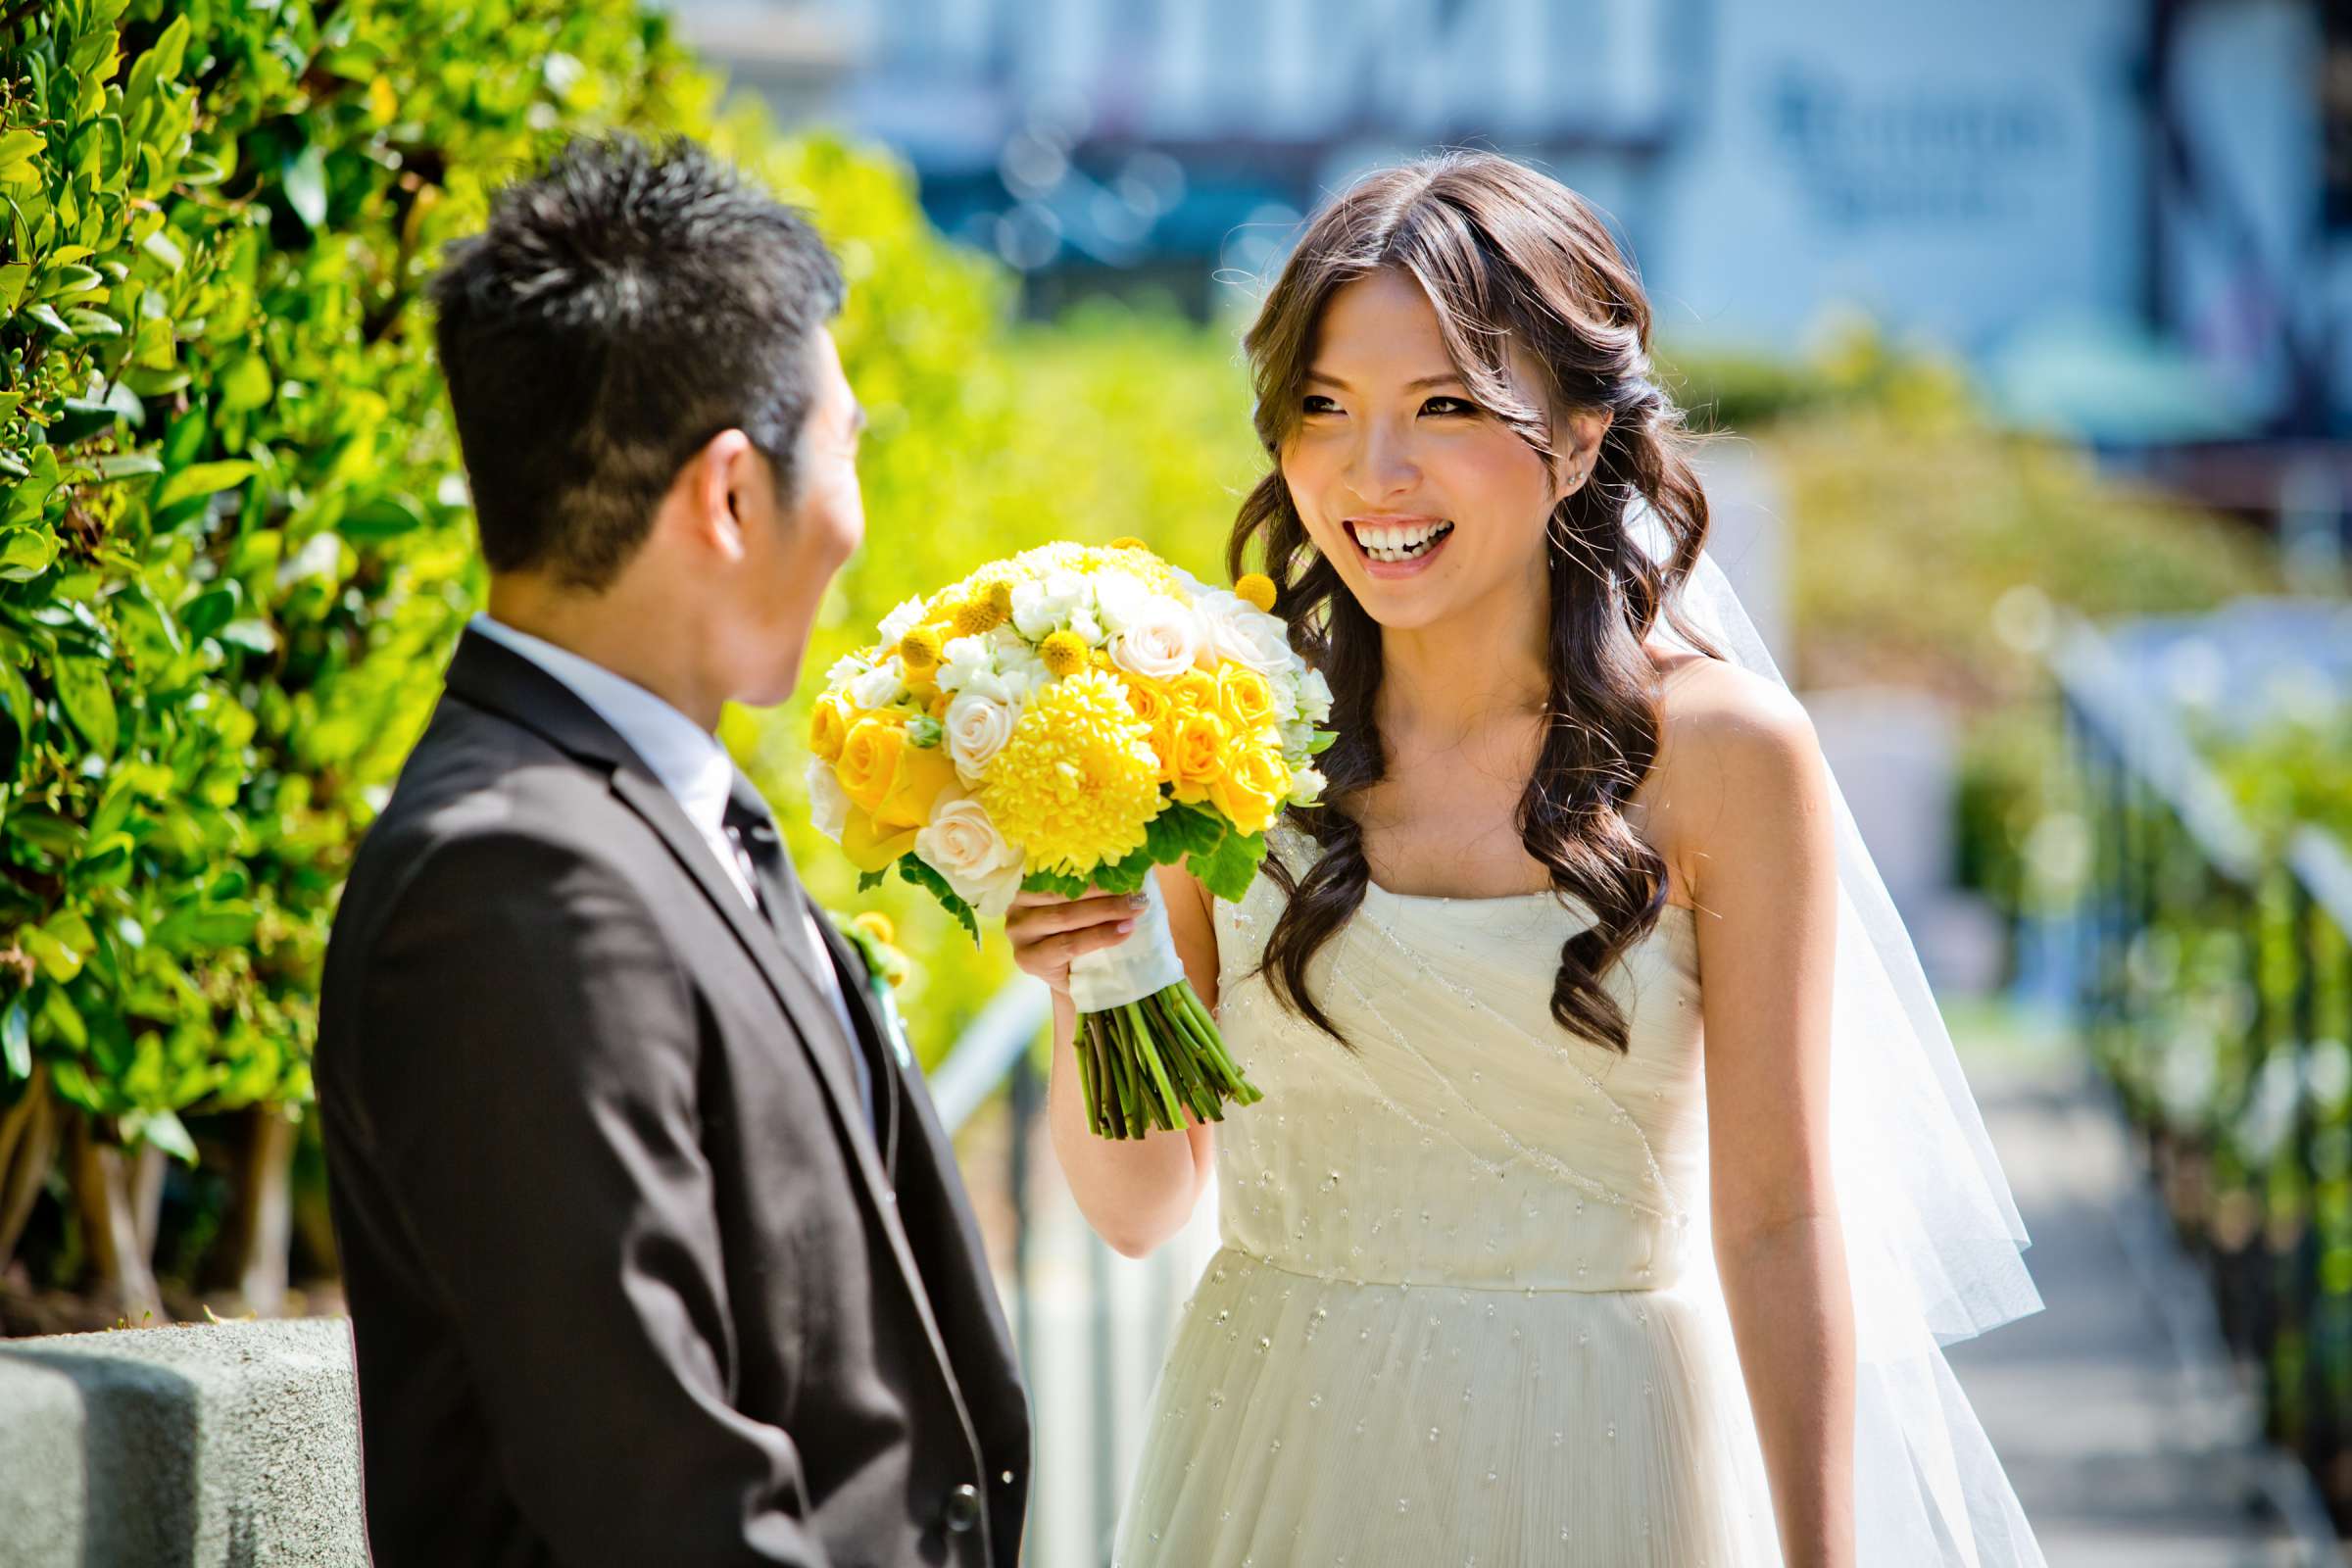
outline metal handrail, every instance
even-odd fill
[[[2133,678],[2102,633],[2070,616],[2048,659],[2099,824],[2088,894],[2076,906],[2077,1004],[2085,1033],[2113,1046],[2106,1065],[2141,1087],[2125,1098],[2180,1230],[2203,1263],[2217,1298],[2225,1339],[2259,1380],[2269,1435],[2301,1452],[2289,1494],[2273,1497],[2298,1525],[2313,1561],[2333,1560],[2332,1530],[2306,1528],[2326,1520],[2319,1482],[2326,1481],[2339,1513],[2352,1514],[2352,1494],[2339,1480],[2352,1453],[2352,1413],[2337,1407],[2344,1345],[2352,1339],[2352,1295],[2323,1262],[2344,1242],[2341,1219],[2328,1219],[2321,1123],[2343,1117],[2318,1091],[2322,994],[2352,995],[2352,856],[2333,835],[2306,823],[2282,845],[2266,845],[2157,693]],[[2140,964],[2150,942],[2185,906],[2197,930],[2229,930],[2237,947],[2229,963],[2250,1005],[2213,1044],[2230,1053],[2231,1081],[2210,1085],[2204,1105],[2183,1115],[2167,1102],[2148,1066],[2177,1037],[2180,993]],[[2238,1140],[2243,1116],[2283,1083],[2291,1096],[2284,1126],[2248,1146]]]
[[[1032,1047],[1040,1030],[1052,1017],[1052,994],[1047,985],[1023,973],[1001,988],[957,1039],[939,1068],[927,1076],[931,1097],[945,1129],[953,1136],[1006,1079],[1018,1058]]]

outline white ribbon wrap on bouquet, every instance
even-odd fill
[[[1188,978],[1173,942],[1156,876],[1147,875],[1143,891],[1147,901],[1134,931],[1121,944],[1081,955],[1070,963],[1069,992],[1075,1007],[1083,1014],[1107,1011],[1144,1000]]]

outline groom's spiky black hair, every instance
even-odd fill
[[[494,570],[543,569],[585,589],[607,585],[644,539],[658,505],[687,458],[721,430],[740,427],[774,466],[780,495],[791,496],[793,449],[813,395],[809,338],[842,306],[844,286],[836,262],[808,221],[690,142],[648,143],[622,136],[572,141],[542,171],[502,190],[483,233],[456,244],[428,292],[438,311],[437,336],[487,560]]]

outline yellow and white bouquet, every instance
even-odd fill
[[[987,565],[938,593],[905,602],[880,623],[877,643],[835,663],[811,716],[809,793],[815,821],[873,884],[894,865],[977,932],[978,916],[1002,916],[1019,891],[1144,893],[1149,903],[1129,940],[1072,963],[1071,994],[1081,1012],[1078,1053],[1091,1125],[1103,1137],[1136,1138],[1258,1100],[1183,975],[1151,868],[1180,862],[1218,898],[1239,902],[1259,868],[1267,826],[1286,806],[1312,804],[1324,783],[1311,759],[1329,744],[1330,688],[1291,648],[1269,579],[1250,573],[1230,590],[1207,587],[1130,539],[1102,548],[1054,543]]]

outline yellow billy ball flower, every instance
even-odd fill
[[[895,943],[895,927],[887,915],[879,911],[863,911],[853,918],[852,924],[882,944],[890,945]]]
[[[1058,677],[1070,676],[1086,666],[1090,650],[1085,640],[1072,631],[1052,632],[1039,646],[1039,655],[1049,671]]]
[[[1009,615],[1009,590],[1005,592],[1006,604],[1001,608],[990,596],[982,595],[966,600],[956,609],[953,618],[954,630],[957,636],[972,637],[982,636],[1006,622]]]
[[[1111,541],[1107,548],[1114,550],[1150,550],[1147,542],[1137,536],[1122,536]]]
[[[1123,859],[1145,844],[1148,824],[1163,808],[1157,760],[1149,743],[1149,726],[1133,712],[1122,681],[1105,671],[1083,670],[1034,693],[1007,740],[987,765],[977,797],[1005,841],[1025,846],[1030,869],[1051,869],[1081,876]]]
[[[1271,612],[1277,600],[1277,590],[1271,578],[1262,573],[1249,573],[1241,577],[1235,585],[1234,593],[1241,599],[1262,612]]]
[[[933,626],[925,624],[912,627],[903,636],[898,646],[898,654],[906,672],[911,676],[919,676],[936,669],[943,656],[943,640]]]

